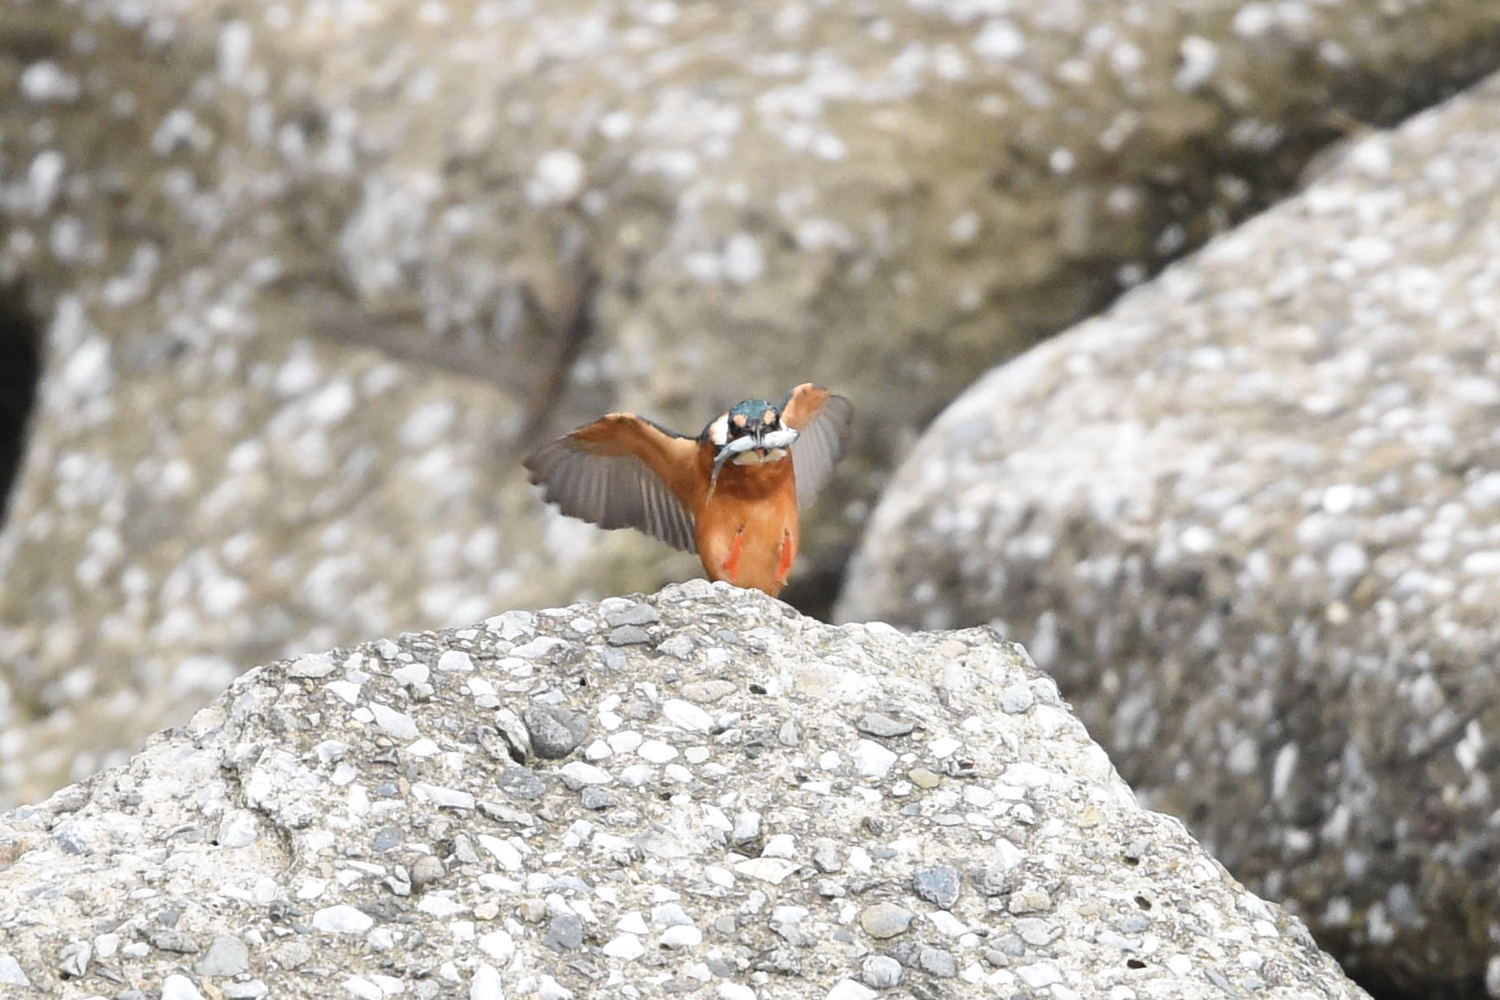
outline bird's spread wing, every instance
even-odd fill
[[[696,441],[666,430],[633,414],[609,414],[540,448],[524,461],[533,483],[544,486],[545,499],[557,503],[563,513],[610,529],[627,527],[641,530],[676,548],[691,552],[696,551],[694,523],[685,498],[691,497],[691,476],[696,460]]]
[[[799,438],[790,446],[796,483],[798,508],[803,510],[809,507],[843,455],[849,436],[853,411],[852,403],[845,397],[833,394],[824,388],[807,382],[793,389],[781,406],[782,420],[788,425],[799,431]]]

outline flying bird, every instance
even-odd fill
[[[631,413],[610,413],[542,447],[524,461],[532,483],[543,486],[545,500],[556,503],[563,513],[609,529],[634,527],[680,550],[697,552],[709,577],[777,595],[785,585],[799,549],[799,511],[809,507],[845,451],[853,410],[849,399],[807,382],[794,388],[779,405],[760,399],[742,401],[712,420],[695,438],[679,434]]]

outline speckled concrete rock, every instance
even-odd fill
[[[1147,802],[1184,817],[1220,860],[1270,897],[1292,899],[1324,942],[1360,980],[1430,997],[1500,995],[1500,836],[1494,824],[1500,677],[1493,668],[1500,630],[1500,349],[1500,77],[1393,132],[1363,141],[1307,192],[1222,239],[1108,313],[992,373],[941,417],[875,514],[839,613],[928,627],[989,622],[1027,643]]]
[[[0,563],[0,801],[36,795],[185,714],[238,665],[373,634],[464,620],[478,607],[531,605],[650,586],[697,570],[659,547],[548,520],[514,468],[529,433],[625,405],[691,431],[726,402],[817,378],[855,397],[862,415],[860,443],[805,536],[804,581],[840,565],[892,455],[977,369],[1075,317],[1285,186],[1339,117],[1389,119],[1476,72],[1500,50],[1500,7],[1468,0],[1300,2],[1094,0],[1022,5],[884,0],[871,5],[643,4],[450,2],[246,3],[241,0],[38,0],[6,4],[0,22],[0,284],[20,282],[47,337],[49,365]]]
[[[757,593],[692,580],[649,598],[502,615],[448,634],[416,633],[252,670],[183,730],[159,735],[131,762],[0,820],[0,976],[17,999],[53,992],[250,998],[545,997],[869,998],[892,986],[913,997],[983,993],[1041,998],[1363,998],[1293,918],[1242,889],[1169,818],[1143,809],[1021,649],[983,630],[904,637],[888,626],[827,627]],[[589,724],[584,744],[565,759],[530,756],[526,719],[564,711]],[[616,645],[612,616],[647,609],[644,642]],[[870,736],[859,722],[873,712],[912,724],[903,735]]]

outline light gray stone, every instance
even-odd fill
[[[1500,463],[1495,427],[1500,398],[1499,310],[1500,173],[1500,76],[1400,127],[1350,142],[1303,193],[1229,234],[1092,320],[988,375],[935,422],[872,518],[839,612],[918,628],[986,623],[1027,645],[1147,802],[1185,818],[1215,854],[1259,891],[1295,906],[1353,974],[1434,996],[1476,997],[1500,939],[1500,867],[1475,861],[1500,855],[1493,734],[1500,732],[1500,617],[1479,610],[1500,606]]]
[[[1195,996],[1216,969],[1233,993],[1263,984],[1270,1000],[1361,1000],[1296,921],[1237,886],[1172,820],[1142,810],[1101,751],[1055,698],[1020,714],[1005,712],[1002,692],[1018,684],[1045,684],[1020,649],[983,630],[903,637],[886,630],[821,625],[756,592],[673,587],[644,599],[660,616],[655,628],[725,652],[714,671],[734,688],[714,704],[724,730],[709,736],[674,699],[681,664],[646,647],[629,647],[620,668],[570,685],[572,666],[609,648],[604,609],[588,604],[538,614],[505,629],[401,635],[383,657],[377,642],[343,651],[362,659],[361,704],[351,704],[313,678],[288,678],[285,660],[249,672],[213,706],[215,726],[159,734],[131,761],[47,802],[0,817],[0,843],[19,853],[0,870],[0,973],[17,985],[23,968],[45,995],[69,993],[57,964],[68,942],[94,940],[103,965],[126,980],[254,998],[574,996],[626,1000],[625,985],[659,981],[677,991],[788,1000],[945,986],[1008,997],[1024,987],[999,932],[1012,921],[1040,945],[1025,964],[1048,963],[1087,1000],[1108,1000],[1103,987],[1146,979],[1100,928],[1151,938],[1151,988],[1162,996]],[[670,762],[608,787],[616,803],[604,813],[583,809],[583,783],[609,774],[576,758],[517,767],[488,754],[479,735],[499,710],[474,704],[472,683],[483,680],[518,719],[536,704],[579,713],[602,732],[657,741],[678,750]],[[850,758],[861,736],[849,723],[850,692],[909,710],[934,757],[972,756],[973,774],[925,789],[858,779]],[[1015,896],[1045,898],[1047,913],[1017,918],[993,909],[976,876],[949,901],[956,875],[1005,839]],[[236,848],[183,832],[212,828],[225,800],[253,807],[265,833]],[[401,664],[434,661],[461,643],[472,655],[474,671],[432,671],[430,697],[409,701]],[[438,752],[411,754],[370,722],[368,702],[397,705]],[[770,857],[754,856],[727,841],[738,816],[752,816]],[[546,661],[507,657],[504,649],[569,635]],[[192,959],[154,946],[168,932],[206,943]],[[787,747],[773,735],[792,716],[804,722],[801,742]],[[448,807],[434,787],[474,799],[473,810]],[[55,832],[75,829],[90,849],[69,851]],[[316,748],[334,738],[347,747],[337,760],[322,760]],[[1017,825],[1010,811],[1024,803],[1045,822]],[[1130,930],[1138,901],[1150,900],[1147,929]],[[952,912],[919,901],[914,886],[928,887]],[[400,831],[379,854],[369,844],[385,828]],[[1237,961],[1247,949],[1262,957],[1259,971]],[[836,791],[833,782],[861,782],[859,795]],[[962,794],[1006,787],[1006,796]]]

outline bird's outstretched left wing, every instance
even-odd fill
[[[825,388],[808,383],[795,387],[781,405],[782,421],[799,432],[799,436],[790,449],[796,483],[798,508],[808,508],[844,453],[850,431],[853,412],[852,403],[845,397],[831,393]]]
[[[692,492],[691,474],[696,458],[696,442],[632,414],[616,413],[600,418],[540,448],[524,461],[532,483],[543,486],[545,499],[557,503],[561,512],[608,529],[636,528],[686,552],[696,552],[694,524],[688,505]]]

